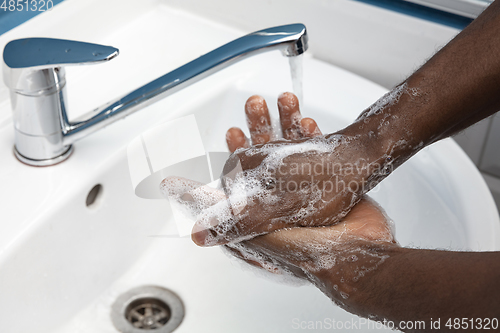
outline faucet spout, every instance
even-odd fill
[[[25,119],[15,120],[16,132],[16,155],[22,162],[33,165],[49,165],[57,163],[66,158],[71,151],[71,145],[76,141],[136,111],[184,88],[234,63],[253,55],[270,50],[281,50],[284,55],[289,57],[299,55],[305,52],[308,46],[308,40],[306,28],[303,24],[290,24],[257,31],[232,41],[174,70],[148,83],[141,87],[96,109],[88,114],[83,121],[69,121],[67,118],[64,94],[64,84],[59,84],[60,88],[57,98],[52,104],[57,106],[57,117],[61,132],[55,136],[49,133],[52,137],[48,140],[38,133],[40,139],[35,148],[32,143],[33,138],[25,139],[23,135],[28,133],[22,129],[22,123]],[[56,68],[55,73],[51,73],[57,82],[65,82],[63,68]],[[40,145],[44,145],[44,141],[51,141],[40,150]],[[4,50],[4,60],[6,55]]]
[[[279,49],[286,56],[295,56],[304,53],[308,48],[306,28],[303,24],[292,24],[267,29],[251,33],[226,44],[174,70],[131,92],[126,95],[98,108],[93,113],[95,115],[84,121],[71,123],[64,119],[63,127],[64,145],[69,145],[95,131],[127,116],[137,110],[151,104],[212,74],[236,62],[261,52]]]

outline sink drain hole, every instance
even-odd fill
[[[158,299],[152,298],[141,298],[131,303],[126,310],[126,318],[134,327],[146,330],[158,329],[164,326],[169,320],[171,315],[171,311],[168,305]]]
[[[181,300],[176,294],[169,290],[158,286],[143,286],[132,289],[118,297],[112,307],[111,318],[115,327],[122,333],[141,333],[145,332],[160,333],[169,333],[174,331],[181,323],[184,317],[184,307]]]

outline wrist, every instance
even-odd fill
[[[341,135],[343,139],[348,143],[339,149],[337,154],[332,157],[332,162],[339,166],[333,176],[339,177],[352,185],[351,192],[356,192],[358,198],[372,189],[398,166],[402,163],[395,163],[407,158],[405,153],[396,149],[400,146],[400,142],[395,144],[388,138],[377,131],[373,117],[367,124],[362,120],[357,121],[346,128],[333,135]]]
[[[396,87],[368,108],[349,126],[337,133],[351,139],[361,156],[368,157],[367,161],[370,166],[370,170],[368,180],[377,183],[424,147],[438,139],[431,136],[430,132],[422,129],[420,125],[424,123],[425,119],[419,119],[430,106],[428,93],[421,88],[423,78],[416,75]]]

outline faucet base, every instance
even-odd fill
[[[41,160],[37,160],[28,158],[24,156],[19,153],[15,146],[14,147],[14,154],[17,159],[21,162],[27,165],[39,167],[50,166],[61,163],[62,162],[69,158],[73,152],[73,148],[71,144],[66,151],[62,154],[53,158]]]

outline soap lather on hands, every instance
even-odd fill
[[[285,228],[332,225],[340,221],[370,188],[375,170],[380,168],[380,159],[368,160],[365,146],[355,137],[339,133],[323,136],[314,120],[310,118],[301,118],[297,97],[290,93],[283,93],[278,100],[281,128],[284,140],[276,140],[268,110],[265,100],[259,96],[250,97],[245,106],[245,110],[251,135],[251,142],[239,128],[230,128],[225,136],[232,155],[225,165],[221,180],[224,193],[187,180],[180,180],[170,177],[161,182],[163,190],[171,196],[175,196],[191,207],[199,217],[193,231],[192,238],[198,245],[207,246],[234,243]]]
[[[381,209],[370,199],[364,198],[347,214],[350,205],[354,205],[359,194],[351,189],[332,193],[320,188],[334,177],[342,176],[343,170],[337,169],[334,174],[316,172],[319,181],[314,187],[309,172],[291,171],[300,163],[305,166],[334,158],[339,159],[340,152],[347,154],[348,139],[333,136],[323,137],[314,119],[301,118],[296,97],[288,92],[279,97],[278,106],[283,137],[294,141],[271,141],[274,137],[266,104],[263,97],[251,96],[245,106],[251,137],[251,143],[239,128],[228,129],[226,137],[230,151],[235,152],[227,163],[223,177],[224,190],[214,189],[196,182],[176,177],[168,177],[160,184],[164,193],[187,206],[199,217],[191,237],[199,245],[225,244],[230,253],[252,265],[280,275],[291,276],[313,283],[338,304],[348,310],[351,306],[351,302],[355,281],[376,268],[387,258],[372,249],[392,249],[397,247],[389,220]],[[303,185],[298,188],[279,187],[280,180]],[[347,178],[356,181],[354,176],[345,176],[343,180]],[[240,167],[234,168],[237,161],[241,161]],[[252,142],[262,143],[250,148]]]

